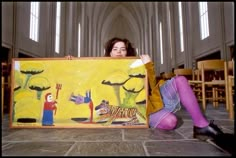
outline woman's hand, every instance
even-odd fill
[[[151,62],[151,59],[149,55],[147,54],[143,54],[141,55],[140,56],[140,57],[144,65],[145,64]]]
[[[65,58],[69,59],[67,60],[72,60],[73,56],[69,55],[65,56]]]

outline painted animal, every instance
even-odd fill
[[[88,104],[90,111],[90,119],[89,123],[92,123],[93,121],[93,102],[91,96],[91,92],[89,89],[87,92],[86,90],[85,96],[83,96],[79,94],[76,96],[72,93],[69,99],[69,100],[74,102],[75,104],[79,105],[84,103],[88,103]]]
[[[98,115],[99,115],[98,120],[102,121],[100,120],[108,119],[107,123],[105,124],[107,125],[111,124],[115,119],[123,118],[127,119],[131,119],[124,123],[121,124],[125,126],[128,125],[134,125],[139,123],[137,116],[138,115],[144,119],[145,120],[147,119],[139,112],[137,108],[129,108],[121,107],[117,106],[109,105],[109,101],[103,100],[102,101],[98,106],[94,107]]]

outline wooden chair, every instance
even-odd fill
[[[174,74],[177,76],[181,75],[186,77],[188,80],[192,80],[193,74],[193,70],[188,68],[177,68],[179,69],[174,69]]]
[[[5,80],[4,82],[4,78],[2,75],[1,80],[1,88],[2,86],[1,91],[2,95],[1,93],[1,98],[2,100],[1,99],[2,113],[2,119],[3,121],[4,111],[4,87],[5,85],[4,84]]]
[[[216,59],[212,60],[208,60],[200,61],[198,63],[198,69],[200,70],[201,80],[201,91],[202,95],[201,100],[202,98],[202,103],[203,111],[205,111],[206,107],[206,101],[212,101],[214,107],[215,106],[216,106],[218,102],[218,101],[223,99],[226,101],[225,97],[223,98],[218,97],[217,92],[217,90],[223,87],[226,93],[225,95],[229,94],[228,93],[226,90],[227,88],[225,79],[227,78],[224,76],[221,78],[222,77],[218,75],[221,71],[225,75],[224,70],[225,70],[225,67],[224,60]],[[206,96],[207,91],[208,92],[210,92],[210,95]]]
[[[233,99],[234,91],[233,86],[234,88],[234,77],[233,75],[229,75],[228,78],[228,89],[229,95],[228,99],[229,113],[229,117],[230,119],[234,119],[234,103]]]
[[[1,91],[1,102],[2,114],[2,118],[3,120],[4,112],[4,99],[5,95],[4,97],[5,85],[5,75],[7,71],[7,63],[6,62],[2,62],[1,65],[1,88],[2,86]]]
[[[9,73],[10,75],[10,68],[9,70],[10,66],[5,62],[2,62],[1,65],[1,85],[2,87],[1,94],[2,92],[1,96],[2,102],[1,100],[2,112],[2,119],[4,115],[4,110],[5,108],[9,108],[9,104],[8,100],[10,96],[10,88],[11,84],[10,79],[11,79]]]
[[[193,91],[195,94],[198,100],[199,100],[200,96],[199,98],[200,93],[201,95],[199,87],[200,86],[198,81],[194,79],[194,70],[189,68],[178,68],[174,69],[174,74],[177,76],[181,76],[181,75],[186,77],[188,79],[189,83],[193,90]]]
[[[197,62],[197,67],[194,71],[193,69],[193,75],[192,80],[189,81],[190,83],[194,88],[193,90],[199,102],[202,102],[202,85],[201,70],[201,63],[203,62],[199,61],[201,62]],[[205,88],[205,93],[209,96],[213,96],[213,93],[212,88],[207,88],[206,90]],[[213,102],[213,106],[216,107],[216,102]],[[208,78],[208,77],[209,76],[205,77]]]
[[[234,103],[233,99],[234,91],[234,65],[233,61],[225,61],[225,76],[227,76],[226,82],[227,88],[228,89],[226,89],[228,93],[226,96],[226,108],[229,112],[229,117],[230,119],[234,119]]]
[[[166,80],[170,79],[176,75],[172,72],[166,72],[161,75],[162,79]]]
[[[195,80],[200,81],[201,79],[200,70],[199,69],[195,69],[194,71],[193,69],[193,75],[192,79]],[[199,63],[201,62],[198,63],[199,65],[198,67],[200,67],[200,65]]]
[[[192,86],[193,92],[194,92],[196,97],[199,102],[203,101],[202,100],[202,90],[201,86],[202,88],[201,82],[202,84],[201,78],[200,71],[199,69],[195,69],[193,70],[192,71],[192,79],[190,80],[189,81],[191,88]]]

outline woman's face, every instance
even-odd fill
[[[125,43],[120,41],[121,42],[118,42],[114,44],[112,49],[110,53],[110,56],[113,57],[126,57],[127,53],[126,46],[125,48]]]

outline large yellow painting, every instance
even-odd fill
[[[12,62],[12,72],[11,76],[12,80],[11,92],[10,125],[13,128],[102,128],[147,128],[148,126],[146,115],[146,104],[148,87],[147,84],[147,76],[145,68],[140,59],[131,57],[122,58],[100,57],[92,58],[83,57],[70,60],[59,58],[40,58],[26,59],[14,58]]]

